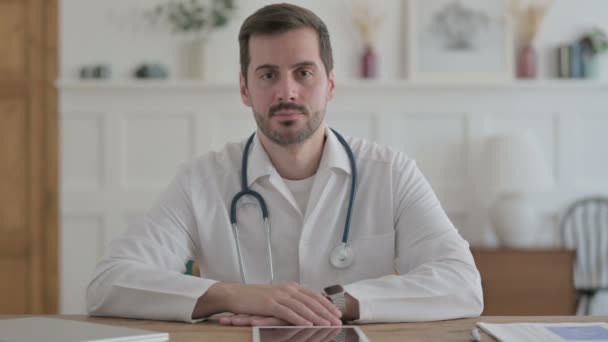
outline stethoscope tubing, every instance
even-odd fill
[[[349,196],[349,204],[347,210],[346,220],[342,238],[342,244],[348,244],[348,240],[350,228],[350,223],[352,215],[352,211],[354,203],[356,190],[357,174],[357,169],[353,152],[345,140],[338,132],[333,129],[331,129],[334,133],[339,141],[343,146],[348,156],[352,175],[351,178],[351,190]]]
[[[243,153],[241,167],[241,190],[233,198],[231,202],[230,215],[230,220],[233,232],[239,264],[240,275],[243,283],[246,284],[246,273],[244,269],[237,222],[237,203],[239,199],[245,196],[251,196],[255,198],[261,209],[262,213],[262,217],[265,223],[265,231],[268,256],[270,261],[269,265],[272,284],[274,281],[274,272],[272,250],[270,236],[271,231],[268,216],[268,208],[264,199],[259,193],[249,188],[247,172],[249,151],[255,135],[254,132],[247,141]],[[345,150],[348,156],[352,175],[351,180],[351,188],[344,229],[342,236],[342,243],[336,248],[341,248],[346,254],[347,248],[352,257],[352,251],[349,249],[348,242],[350,231],[351,216],[355,198],[357,177],[357,168],[353,152],[343,137],[335,130],[331,129]],[[330,263],[337,268],[344,268],[349,266],[352,260],[339,266],[332,260],[335,250],[330,257]]]

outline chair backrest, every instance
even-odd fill
[[[593,197],[579,200],[572,204],[567,210],[561,222],[562,239],[566,248],[576,249],[576,261],[574,267],[575,287],[580,290],[594,290],[602,288],[608,288],[608,198],[600,197]]]

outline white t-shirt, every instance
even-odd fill
[[[289,189],[297,203],[299,208],[304,216],[305,215],[310,195],[314,181],[314,175],[302,180],[288,180],[283,177],[283,180]]]

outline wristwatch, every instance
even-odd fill
[[[341,285],[337,284],[324,288],[324,293],[340,311],[342,313],[342,317],[346,317],[345,316],[347,312],[345,294],[344,288]]]

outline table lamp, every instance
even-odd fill
[[[540,226],[540,216],[534,204],[529,198],[529,194],[550,190],[554,185],[554,181],[539,145],[530,133],[513,133],[490,137],[486,142],[482,158],[486,171],[487,190],[491,192],[493,200],[490,210],[490,219],[500,244],[507,247],[515,247],[519,248],[534,247],[538,242]]]

